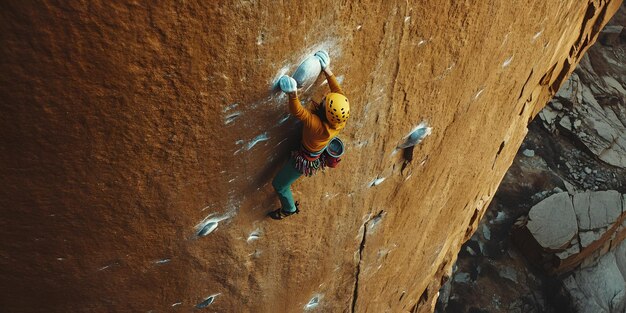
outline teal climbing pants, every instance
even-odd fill
[[[295,168],[295,159],[291,156],[282,168],[273,179],[272,184],[275,190],[278,195],[281,205],[283,211],[288,212],[292,212],[296,211],[296,209],[292,193],[291,188],[292,183],[296,181],[302,174]]]

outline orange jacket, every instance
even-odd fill
[[[345,128],[345,123],[337,125],[331,125],[322,121],[316,114],[307,109],[302,106],[300,101],[296,95],[296,93],[289,93],[289,111],[297,118],[302,121],[304,126],[303,128],[302,143],[305,148],[311,152],[317,152],[323,149],[331,139],[338,135],[341,129]],[[339,84],[334,75],[330,76],[325,73],[331,92],[344,94]]]

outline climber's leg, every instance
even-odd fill
[[[291,184],[297,180],[302,174],[295,168],[295,160],[291,157],[277,174],[273,180],[272,184],[278,196],[281,203],[282,210],[286,212],[295,212],[296,208],[293,197],[291,189]]]

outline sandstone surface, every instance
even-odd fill
[[[476,232],[460,251],[452,278],[442,289],[437,311],[454,313],[481,312],[559,313],[564,312],[620,312],[620,298],[624,291],[624,265],[626,243],[623,239],[625,222],[616,229],[622,234],[611,238],[601,238],[609,229],[605,225],[606,217],[615,216],[618,200],[616,194],[622,193],[622,203],[626,203],[626,169],[609,164],[601,159],[570,133],[558,127],[554,123],[575,110],[582,112],[588,104],[583,101],[573,102],[563,101],[558,97],[551,100],[529,127],[529,132],[498,190],[480,226],[483,231]],[[521,254],[517,245],[512,244],[510,233],[514,224],[523,222],[531,209],[546,199],[565,190],[575,199],[585,200],[586,205],[576,207],[581,212],[577,215],[585,225],[571,243],[570,247],[559,252],[542,250],[535,240],[527,237],[517,242],[521,248],[533,248],[548,257],[545,261],[551,265],[550,256],[563,260],[575,255],[597,242],[605,245],[580,262],[578,266],[562,275],[551,276],[534,266],[530,266],[526,256]],[[590,49],[588,54],[591,67],[598,67],[597,72],[605,71],[607,63],[616,65],[626,52],[626,34],[622,30],[626,22],[626,5],[622,4],[620,9],[601,33],[597,44]],[[600,100],[614,98],[614,91],[594,81],[595,77],[587,75],[577,75],[583,66],[579,65],[575,72],[559,91],[559,95],[567,94],[572,85],[598,86],[607,90],[594,90]],[[573,117],[568,125],[580,133],[595,133],[592,127]],[[623,72],[611,71],[611,77],[624,85]],[[590,227],[592,218],[598,228]],[[595,202],[599,205],[589,206],[587,202]],[[613,256],[619,272],[613,265]],[[599,197],[609,201],[596,201]],[[598,192],[591,190],[616,190]]]
[[[0,307],[9,312],[129,312],[205,310],[211,312],[429,312],[463,242],[471,237],[525,136],[527,124],[561,86],[622,1],[516,1],[479,2],[430,0],[417,2],[383,1],[294,3],[277,1],[56,2],[1,2],[0,7],[0,95],[0,168],[2,217],[0,221]],[[348,150],[340,167],[294,184],[295,194],[302,204],[302,213],[282,222],[268,221],[264,214],[278,206],[269,181],[293,147],[297,146],[299,125],[286,113],[286,97],[274,88],[275,81],[320,48],[330,52],[331,65],[352,103],[351,119],[342,136]],[[414,148],[413,160],[402,173],[403,155],[395,149],[424,120],[433,132]],[[327,88],[320,79],[302,97],[318,101]]]

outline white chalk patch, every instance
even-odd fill
[[[247,239],[247,243],[250,243],[255,241],[259,239],[261,235],[261,233],[259,229],[257,229],[250,233]]]
[[[336,193],[332,195],[330,193],[326,192],[324,197],[327,198],[328,198],[328,200],[332,199],[340,194],[338,193]]]
[[[66,259],[64,258],[60,257],[56,259],[59,261],[62,261]]]
[[[429,136],[432,132],[432,128],[427,125],[429,124],[425,121],[423,121],[415,127],[403,138],[404,142],[397,147],[402,149],[419,144],[425,137]]]
[[[274,148],[277,147],[288,140],[288,138],[286,138],[282,140],[275,145],[274,144]]]
[[[220,216],[213,217],[215,213],[210,214],[194,227],[196,230],[196,237],[202,237],[207,235],[214,231],[219,226],[219,222],[232,217],[236,213],[231,210],[230,211]]]
[[[474,99],[475,100],[481,95],[484,90],[484,88],[480,90],[475,94]]]
[[[217,227],[218,227],[219,223],[214,221],[210,221],[205,224],[198,230],[197,235],[198,237],[202,237],[207,235],[214,231]]]
[[[254,146],[260,142],[269,140],[267,133],[263,133],[263,134],[257,136],[249,142],[246,149],[249,150],[253,148]]]
[[[222,112],[225,113],[231,110],[236,108],[239,104],[240,103],[234,103],[232,104],[227,106],[223,108]]]
[[[240,112],[234,112],[224,117],[224,124],[227,125],[235,121],[242,113]]]
[[[254,258],[259,258],[262,252],[263,251],[256,249],[258,250],[256,250],[252,253],[248,254],[248,256],[250,256]]]
[[[282,125],[284,123],[289,119],[290,115],[288,114],[285,115],[285,116],[280,119],[277,123],[278,125]]]
[[[278,71],[277,75],[270,81],[270,89],[272,89],[272,90],[278,87],[279,86],[278,83],[280,78],[285,75],[289,72],[290,65],[286,65]]]
[[[174,307],[182,304],[182,302],[179,302],[172,304],[171,307]]]
[[[502,47],[508,40],[508,37],[510,33],[510,32],[506,34],[501,44]]]
[[[153,262],[156,264],[165,264],[170,262],[172,260],[170,259],[160,259],[162,260],[157,260]]]
[[[512,61],[514,56],[512,56],[510,57],[503,62],[502,66],[503,68],[509,66],[509,65]]]
[[[222,293],[216,293],[218,294],[214,294],[206,298],[205,299],[205,300],[195,306],[197,307],[195,308],[200,309],[205,308],[210,305],[214,302],[216,297]]]
[[[363,141],[360,141],[356,146],[356,148],[360,149],[361,148],[364,146],[365,146],[369,143],[368,142],[367,140]]]
[[[323,296],[324,295],[319,294],[315,294],[310,300],[304,307],[305,310],[310,310],[318,306]]]
[[[369,183],[369,187],[372,187],[380,185],[386,178],[382,177],[384,178],[377,178],[372,181]]]

